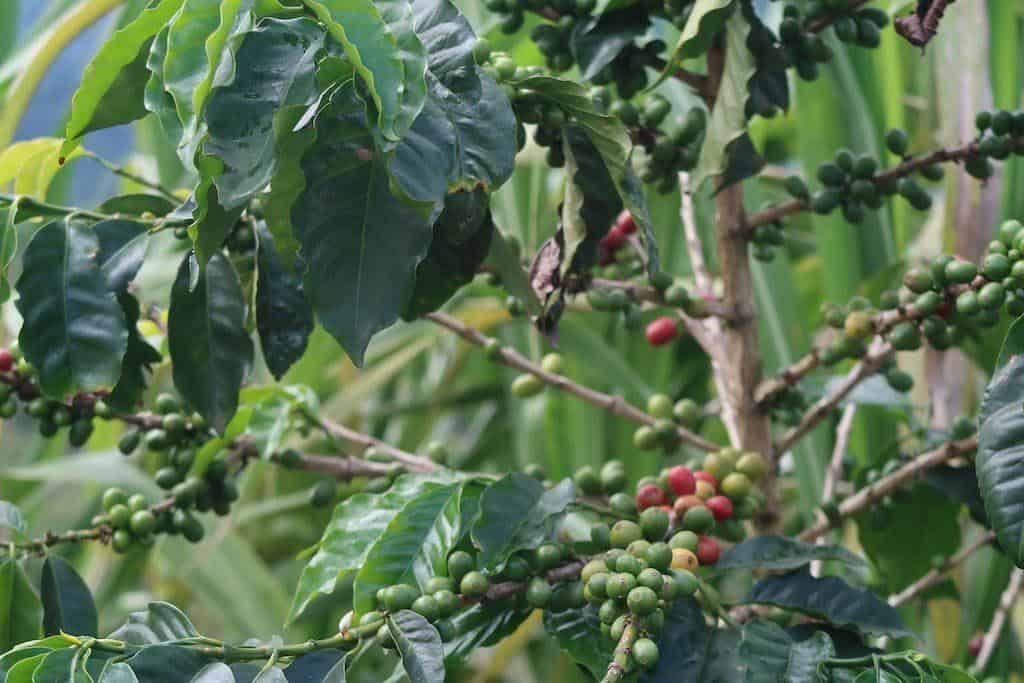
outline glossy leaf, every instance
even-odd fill
[[[547,489],[535,478],[517,472],[507,475],[487,488],[480,501],[480,514],[472,529],[472,539],[480,551],[478,560],[483,569],[495,571],[500,570],[511,555],[518,550],[537,547],[549,537],[557,517],[564,511],[575,495],[573,483],[569,480],[564,480],[551,489]]]
[[[423,106],[426,90],[424,75],[426,67],[426,50],[414,31],[412,5],[406,0],[302,0],[326,26],[332,36],[343,45],[346,53],[369,92],[378,112],[378,125],[382,135],[389,140],[399,140],[410,127]]]
[[[129,294],[123,293],[118,295],[118,300],[123,310],[129,334],[120,377],[117,383],[105,400],[107,404],[116,410],[132,411],[141,398],[148,384],[148,375],[152,366],[162,360],[161,354],[147,342],[139,331],[140,307],[137,299]]]
[[[14,664],[6,676],[5,683],[33,683],[33,677],[34,673],[48,654],[48,652],[21,660]]]
[[[495,231],[488,206],[488,197],[481,188],[471,192],[458,192],[446,198],[445,207],[433,228],[433,237],[427,257],[418,265],[414,290],[403,316],[408,321],[439,308],[463,286],[472,281],[489,252]]]
[[[996,372],[986,389],[979,414],[979,446],[975,461],[979,487],[987,515],[1000,545],[1017,566],[1024,566],[1024,411],[1021,407],[1021,392],[1024,385],[1024,355],[1016,355],[1009,358]]]
[[[800,570],[784,574],[767,577],[759,581],[746,597],[745,602],[772,605],[819,618],[837,626],[853,628],[865,633],[899,636],[912,635],[895,609],[869,591],[855,588],[836,576],[814,578],[806,571]]]
[[[389,491],[382,494],[361,493],[349,497],[336,507],[331,520],[327,525],[313,555],[302,572],[292,605],[289,620],[293,620],[301,614],[318,595],[330,594],[344,578],[354,576],[362,567],[371,548],[390,523],[409,500],[438,485],[427,479],[409,475],[399,478]]]
[[[145,647],[132,656],[127,662],[140,682],[151,683],[179,683],[183,680],[190,679],[211,662],[212,658],[202,654],[193,648],[167,644],[157,644]]]
[[[63,141],[58,138],[44,137],[15,143],[0,153],[0,187],[13,183],[14,193],[44,200],[52,182],[61,167]],[[80,156],[84,152],[78,150],[69,153],[68,159]]]
[[[196,674],[190,683],[235,683],[235,676],[230,667],[222,662],[215,662],[206,666]]]
[[[107,286],[111,291],[122,292],[134,280],[144,261],[148,245],[148,229],[143,225],[133,221],[117,219],[97,222],[92,227],[99,241],[99,263],[107,282]]]
[[[216,80],[204,112],[208,135],[203,147],[203,152],[223,162],[223,171],[214,178],[221,206],[229,210],[241,206],[270,183],[275,169],[274,119],[282,108],[296,106],[305,108],[315,100],[318,93],[315,75],[315,56],[323,47],[325,36],[323,29],[309,18],[284,20],[267,19],[240,38],[241,44],[235,55],[236,68],[225,78]]]
[[[252,362],[253,348],[245,327],[245,301],[236,273],[228,260],[219,254],[211,259],[193,291],[189,288],[190,258],[183,261],[172,289],[168,325],[168,344],[173,363],[174,382],[183,397],[219,431],[223,431],[237,409],[239,391],[245,375]]]
[[[83,653],[80,649],[69,649],[56,650],[46,655],[40,663],[33,674],[33,683],[92,683],[93,679],[83,667],[82,657]]]
[[[145,115],[143,97],[148,75],[147,67],[148,49],[157,35],[181,7],[183,0],[161,0],[156,4],[146,8],[135,20],[119,30],[107,41],[85,69],[80,87],[74,97],[61,156],[66,157],[84,134],[92,130],[130,122]]]
[[[598,244],[611,228],[622,209],[623,204],[616,191],[615,185],[596,148],[589,138],[580,128],[571,125],[563,128],[563,145],[566,174],[566,191],[561,214],[561,228],[564,242],[561,273],[564,278],[569,272],[581,272],[596,264],[598,259]]]
[[[162,29],[160,33],[154,38],[147,61],[147,68],[150,73],[144,92],[143,102],[146,110],[154,114],[169,142],[176,147],[180,142],[183,136],[183,128],[176,111],[174,97],[165,89],[164,74],[164,67],[168,46],[169,26]]]
[[[368,552],[361,568],[356,575],[354,586],[354,605],[358,614],[374,610],[376,606],[375,595],[380,588],[400,584],[409,584],[424,588],[429,579],[444,571],[444,562],[458,537],[460,520],[458,505],[459,484],[431,487],[409,501],[390,522]]]
[[[67,221],[51,222],[35,234],[25,251],[23,272],[16,286],[20,297],[16,304],[24,320],[19,339],[26,358],[38,369],[42,390],[50,396],[61,397],[73,393],[114,387],[118,379],[127,344],[128,331],[124,315],[98,264],[99,241],[92,229]]]
[[[734,630],[714,629],[707,626],[702,612],[697,602],[691,598],[683,598],[675,601],[671,610],[666,616],[666,621],[657,643],[661,654],[657,663],[653,668],[641,674],[640,683],[729,683],[742,680],[738,652],[739,631]]]
[[[361,365],[371,336],[396,322],[411,292],[416,268],[426,255],[431,238],[433,205],[403,203],[391,193],[387,168],[366,126],[364,106],[350,87],[337,94],[330,108],[317,119],[318,143],[303,157],[302,168],[307,184],[292,208],[292,218],[307,266],[305,290],[322,326],[335,337],[357,365]]]
[[[719,34],[736,7],[734,0],[697,0],[678,39],[677,43],[667,63],[666,67],[656,84],[659,84],[669,77],[682,60],[695,57],[707,52],[715,36]]]
[[[580,70],[580,79],[590,81],[615,60],[626,48],[643,35],[647,27],[647,16],[645,12],[631,9],[597,14],[583,21],[574,23],[569,42],[569,48]]]
[[[282,262],[275,248],[274,238],[263,222],[257,225],[257,277],[255,303],[256,322],[263,356],[272,374],[278,379],[303,355],[314,327],[313,313],[304,295],[302,279],[299,275],[288,270]]]
[[[146,610],[130,614],[127,622],[111,634],[111,638],[135,645],[153,645],[198,636],[196,629],[186,615],[173,605],[165,602],[153,602],[148,605]]]
[[[344,683],[344,666],[346,653],[336,650],[323,650],[309,654],[296,658],[283,672],[288,683],[318,683],[329,680],[325,677],[331,672],[340,667],[341,673],[341,678],[330,679],[332,683]]]
[[[841,546],[829,544],[824,545],[808,544],[787,537],[766,535],[752,537],[726,550],[714,567],[716,571],[740,569],[786,570],[799,568],[817,560],[838,561],[853,567],[862,567],[866,565],[864,559]]]
[[[797,642],[781,627],[771,621],[755,620],[744,625],[738,651],[739,660],[743,671],[743,681],[750,683],[819,683],[818,668],[822,662],[837,655],[828,635],[821,631],[814,633],[810,638]]]
[[[495,644],[513,633],[529,615],[532,610],[526,609],[512,609],[503,604],[491,604],[479,603],[459,612],[450,620],[457,631],[455,638],[444,643],[446,661],[455,662],[462,662],[474,651],[481,647],[487,647]]]
[[[596,680],[600,680],[604,675],[612,658],[611,653],[614,648],[610,639],[600,631],[601,623],[595,606],[589,605],[581,609],[573,609],[554,612],[547,609],[544,613],[544,624],[546,632],[555,638],[561,648],[577,663],[587,669]]]
[[[121,662],[108,664],[103,671],[97,683],[140,683],[134,672],[128,664]]]
[[[403,610],[387,616],[388,626],[402,660],[402,665],[411,683],[433,683],[445,680],[444,652],[440,636],[435,628],[422,616],[410,610]]]
[[[44,563],[42,571],[41,590],[41,599],[43,607],[43,629],[45,635],[56,635],[66,633],[78,636],[98,636],[98,616],[91,592],[83,580],[69,563],[58,556],[49,555]]]
[[[17,561],[10,559],[0,562],[0,651],[6,652],[18,644],[38,638],[40,634],[41,616],[41,607],[39,599],[31,587],[23,569]]]

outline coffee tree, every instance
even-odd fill
[[[1015,157],[1024,152],[1024,111],[984,107],[959,144],[935,147],[928,125],[887,129],[837,78],[881,45],[919,69],[941,41],[971,41],[940,24],[949,2],[922,0],[898,18],[862,0],[485,0],[484,7],[447,0],[85,0],[56,7],[3,73],[0,145],[0,283],[11,340],[0,352],[0,414],[6,419],[0,557],[0,680],[44,682],[528,680],[512,656],[533,647],[536,680],[648,681],[1016,681],[1024,670],[1011,618],[1024,567],[1024,326],[1024,226],[1014,219]],[[84,69],[60,136],[11,141],[41,79],[65,43],[115,9],[117,26]],[[923,254],[892,226],[942,228],[944,201],[1005,186],[1009,201],[952,254]],[[59,182],[88,163],[123,180],[121,191],[87,207],[62,199]],[[90,149],[94,132],[128,124],[147,132],[143,160],[119,166]],[[936,390],[982,370],[991,381],[963,416],[941,416]],[[270,611],[296,640],[273,636],[247,616],[275,600],[281,583],[293,591],[291,610]],[[855,138],[823,150],[819,132],[849,105],[864,121]],[[826,304],[801,320],[778,313],[802,299]],[[252,626],[252,633],[201,634],[193,623]],[[788,345],[809,321],[820,326],[801,355]],[[223,555],[221,577],[188,569]],[[139,601],[146,572],[170,578]],[[50,529],[51,519],[79,517],[82,524]],[[813,138],[802,160],[790,148]]]

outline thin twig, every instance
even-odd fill
[[[439,470],[439,465],[427,458],[410,453],[369,435],[350,428],[326,418],[307,413],[307,417],[312,420],[327,433],[336,438],[368,448],[373,448],[407,467],[410,471],[421,472],[431,472]]]
[[[939,567],[934,568],[912,584],[899,593],[891,596],[887,601],[894,607],[898,607],[908,602],[944,580],[960,565],[976,552],[990,545],[995,539],[995,533],[991,531],[985,531],[976,540],[945,560]]]
[[[779,456],[789,450],[793,445],[807,434],[836,408],[856,386],[879,370],[892,351],[891,345],[886,342],[876,342],[863,359],[856,364],[831,394],[824,396],[805,413],[798,424],[786,432],[774,448],[774,453]]]
[[[999,640],[1009,612],[1020,592],[1024,581],[1024,570],[1016,567],[1012,572],[1007,586],[1001,595],[1000,600],[989,627],[984,636],[980,650],[975,662],[975,668],[980,672],[984,672]]]
[[[971,453],[977,449],[977,437],[973,437],[957,441],[950,441],[931,451],[920,455],[890,474],[865,487],[843,501],[838,507],[837,519],[830,519],[821,514],[818,521],[799,535],[799,540],[806,542],[812,541],[823,535],[833,528],[842,520],[862,510],[878,501],[930,469],[947,462],[955,457]]]
[[[856,415],[857,403],[849,403],[843,410],[836,432],[835,444],[831,460],[825,474],[822,495],[822,506],[833,502],[837,485],[842,478],[843,468],[843,462],[852,433],[853,422]],[[813,576],[821,576],[823,561],[817,560],[812,563],[811,572]],[[822,537],[817,540],[820,545],[826,540]]]
[[[173,203],[177,204],[181,204],[181,199],[159,183],[155,182],[128,170],[124,166],[113,163],[98,155],[92,152],[88,152],[82,156],[95,160],[112,173],[156,192]]]
[[[655,418],[626,401],[622,397],[604,393],[574,382],[562,375],[548,372],[511,348],[502,347],[495,360],[504,365],[535,376],[546,384],[577,397],[608,412],[652,427],[656,422]],[[481,347],[486,346],[491,339],[481,332],[442,312],[434,312],[423,317],[455,333],[466,341]],[[675,430],[678,438],[685,443],[699,449],[711,452],[719,450],[720,446],[678,425]]]

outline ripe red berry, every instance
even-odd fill
[[[637,232],[637,226],[631,213],[627,210],[623,210],[619,215],[616,221],[615,228],[622,232],[625,235],[631,235]]]
[[[665,505],[668,501],[665,491],[655,484],[649,484],[640,488],[636,495],[636,504],[639,511],[642,511],[650,507]]]
[[[714,565],[719,560],[721,553],[721,549],[717,541],[709,536],[702,535],[699,539],[696,553],[699,562],[701,566]]]
[[[716,490],[718,489],[718,480],[711,474],[703,470],[699,470],[693,473],[694,478],[698,481],[704,481],[708,483]]]
[[[680,465],[670,468],[668,475],[668,483],[673,492],[678,496],[689,495],[694,493],[696,489],[696,481],[693,473],[689,468]]]
[[[969,656],[973,659],[976,659],[980,653],[983,642],[983,635],[977,634],[969,640],[968,647]]]
[[[617,227],[613,227],[599,242],[600,246],[613,253],[625,245],[628,241],[627,235]]]
[[[733,514],[733,505],[730,499],[724,496],[717,495],[705,501],[705,506],[710,510],[717,521],[723,521],[729,519]]]
[[[646,328],[645,335],[649,344],[656,347],[666,345],[676,338],[678,334],[678,328],[675,322],[671,317],[663,316],[651,322]]]
[[[14,365],[14,356],[10,350],[6,348],[0,349],[0,372],[7,372],[13,369]]]

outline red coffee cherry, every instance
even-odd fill
[[[0,372],[8,372],[13,369],[15,360],[12,352],[6,348],[2,348],[0,351]]]
[[[662,346],[668,344],[678,336],[678,328],[675,321],[671,317],[663,316],[651,322],[646,328],[645,335],[649,344],[656,347]]]
[[[718,488],[718,480],[711,474],[705,471],[701,470],[694,472],[694,478],[698,481],[702,481],[706,482],[712,486],[716,491]]]
[[[668,480],[669,486],[677,496],[689,495],[694,493],[696,489],[696,480],[692,471],[684,466],[680,465],[670,468],[668,475]]]
[[[631,235],[637,232],[637,226],[631,213],[627,210],[623,210],[619,215],[616,221],[615,228],[620,231],[625,235]]]
[[[717,541],[711,537],[706,536],[700,536],[696,553],[699,562],[701,566],[706,566],[716,564],[721,554],[721,549]]]
[[[705,501],[705,505],[710,510],[717,521],[723,521],[732,517],[733,513],[733,505],[730,499],[724,496],[717,495]]]
[[[655,484],[649,484],[640,488],[636,495],[636,502],[638,510],[642,511],[650,507],[666,505],[668,502],[666,492]]]

